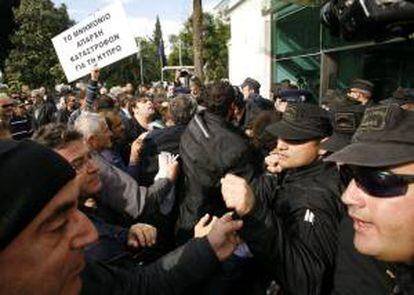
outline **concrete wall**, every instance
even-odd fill
[[[240,85],[246,77],[251,77],[257,80],[261,83],[261,94],[268,99],[270,93],[271,77],[271,29],[270,31],[271,18],[271,14],[263,15],[262,10],[263,10],[265,1],[261,0],[230,0],[228,8],[228,17],[230,18],[231,36],[229,43],[229,76],[230,80],[233,84]]]

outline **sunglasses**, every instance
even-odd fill
[[[381,198],[398,197],[406,194],[409,184],[414,182],[414,175],[395,174],[390,171],[367,167],[344,165],[341,168],[341,174],[349,180],[354,179],[357,186],[365,192],[372,196]]]

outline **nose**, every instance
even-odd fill
[[[91,158],[87,160],[86,164],[87,169],[87,173],[90,174],[94,173],[98,171],[98,168],[94,160],[92,159],[94,158]]]
[[[87,246],[97,241],[98,241],[98,234],[96,229],[92,223],[83,213],[78,210],[75,211],[73,218],[75,222],[72,226],[72,228],[74,231],[74,235],[71,241],[71,248],[74,250],[82,250]]]
[[[356,185],[355,180],[352,180],[343,194],[341,198],[343,203],[349,207],[356,207],[360,208],[364,207],[366,203],[364,197],[365,193]]]

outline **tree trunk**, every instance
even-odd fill
[[[193,53],[194,59],[195,75],[203,81],[204,77],[203,72],[203,54],[202,31],[203,16],[202,9],[202,0],[193,0]]]

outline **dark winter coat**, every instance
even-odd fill
[[[341,188],[337,169],[334,164],[318,161],[308,166],[289,170],[281,177],[277,188],[255,182],[254,188],[256,199],[254,210],[244,217],[244,226],[241,232],[241,237],[248,245],[254,256],[271,274],[276,281],[282,288],[284,294],[328,294],[332,287],[332,277],[337,245],[338,225],[344,213],[344,208],[340,201]]]
[[[206,213],[212,214],[220,216],[227,211],[221,193],[220,179],[227,173],[232,173],[241,176],[250,181],[256,173],[256,167],[261,167],[256,162],[254,151],[239,129],[237,129],[224,119],[209,112],[205,111],[198,114],[191,120],[181,138],[180,147],[180,155],[183,165],[183,170],[182,172],[185,176],[185,196],[180,202],[178,226],[178,234],[179,240],[185,239],[191,237],[193,228],[197,221]]]

